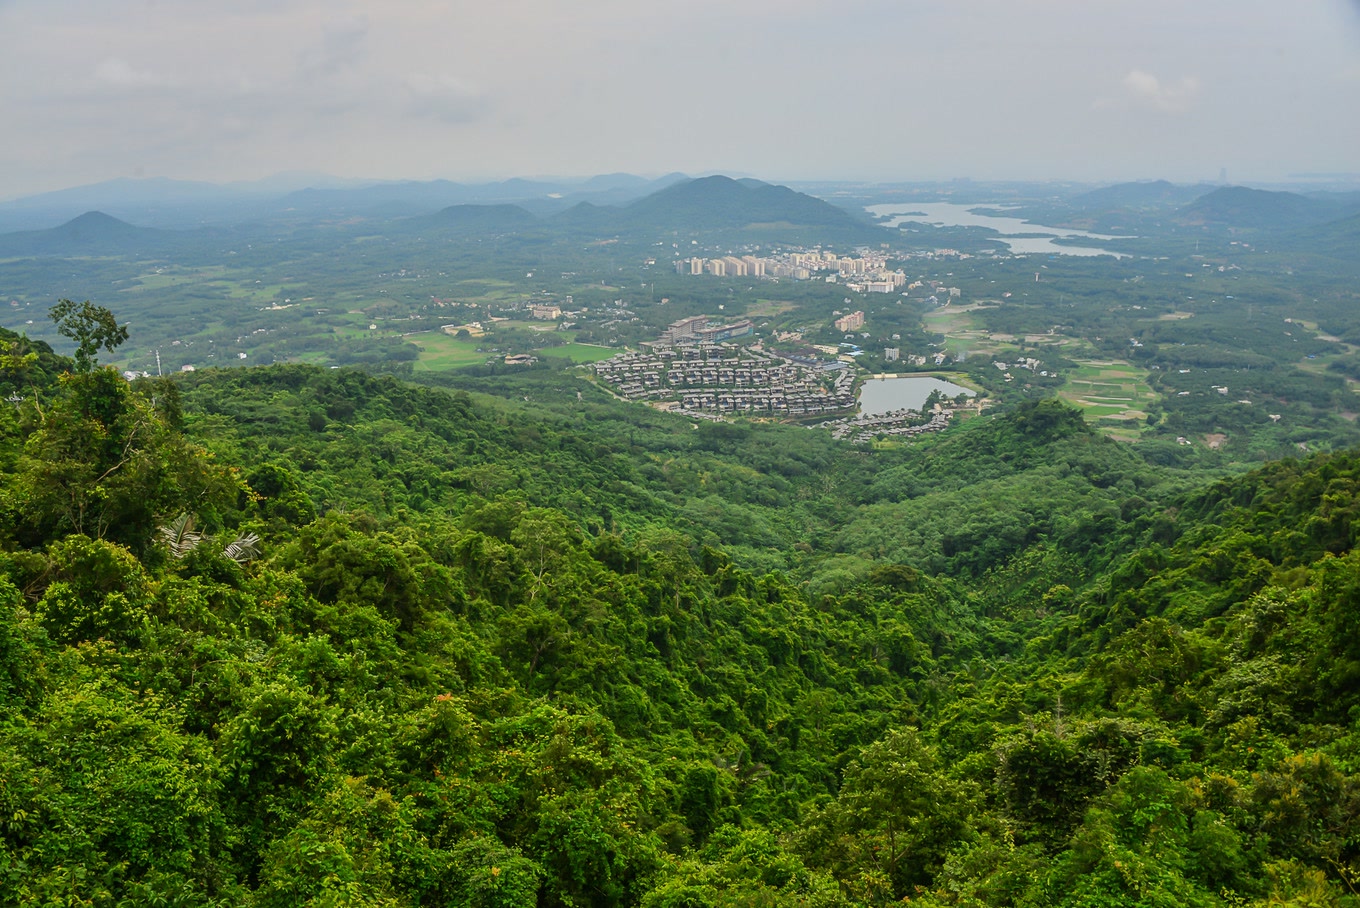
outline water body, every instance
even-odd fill
[[[975,396],[975,392],[950,382],[927,376],[888,378],[871,378],[862,383],[859,394],[859,415],[864,416],[874,416],[904,409],[920,410],[931,393],[937,390],[950,400],[960,394]]]
[[[987,204],[968,205],[944,202],[928,203],[896,203],[867,206],[867,211],[876,216],[889,218],[883,225],[893,227],[909,222],[942,226],[991,228],[999,234],[998,241],[1007,245],[1013,254],[1033,254],[1091,256],[1108,255],[1121,259],[1125,254],[1097,247],[1058,245],[1052,241],[1057,238],[1082,238],[1098,240],[1111,240],[1128,238],[1093,233],[1075,229],[1044,226],[1017,218],[975,213],[975,209],[996,209],[1006,207]]]

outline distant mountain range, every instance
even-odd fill
[[[575,228],[605,232],[692,233],[702,231],[736,231],[751,236],[781,236],[793,233],[815,232],[827,240],[867,241],[885,239],[891,233],[873,225],[866,216],[862,218],[822,200],[784,187],[750,179],[735,180],[722,175],[678,182],[622,207],[603,207],[584,202],[553,218],[555,222]]]
[[[1265,230],[1285,230],[1315,225],[1343,218],[1360,212],[1360,193],[1332,193],[1305,195],[1289,192],[1274,192],[1234,186],[1217,189],[1198,198],[1178,211],[1174,219],[1183,225]]]
[[[515,179],[483,184],[466,184],[447,181],[347,181],[321,175],[287,174],[254,183],[218,184],[162,179],[120,179],[0,203],[0,232],[56,226],[85,211],[101,211],[129,222],[164,228],[238,224],[246,221],[353,216],[386,218],[429,214],[451,205],[515,203],[540,216],[558,212],[584,201],[600,205],[620,205],[689,178],[676,172],[653,180],[630,174],[606,174],[583,180],[537,180]]]
[[[866,242],[886,239],[890,232],[825,201],[779,186],[749,179],[667,177],[655,182],[615,175],[593,179],[584,194],[606,199],[665,182],[661,188],[621,205],[581,201],[564,210],[537,212],[522,204],[458,202],[433,212],[410,216],[398,216],[418,200],[457,198],[469,195],[495,196],[542,189],[546,184],[514,181],[471,189],[450,183],[388,185],[348,190],[308,190],[288,195],[288,210],[296,219],[325,219],[355,207],[387,214],[365,221],[365,231],[406,235],[454,236],[482,233],[525,233],[611,236],[629,233],[652,235],[735,232],[745,239],[787,239],[795,234],[815,242]],[[166,230],[135,226],[101,211],[90,211],[52,229],[0,234],[0,256],[123,254],[169,250],[175,246],[240,232],[209,228]]]
[[[62,225],[51,229],[0,234],[0,257],[35,256],[124,255],[157,250],[177,241],[183,232],[138,227],[99,211],[89,211]]]
[[[661,228],[683,230],[700,226],[710,229],[750,229],[765,226],[825,227],[841,230],[858,230],[870,225],[867,216],[862,219],[822,200],[787,188],[750,179],[734,180],[721,175],[674,184],[639,200],[625,209],[627,222]]]
[[[1163,180],[1123,183],[1101,188],[1075,196],[1071,200],[1071,205],[1078,208],[1099,210],[1112,209],[1176,207],[1188,204],[1215,188],[1206,184],[1180,185]]]
[[[1181,228],[1195,228],[1206,231],[1246,231],[1290,240],[1283,245],[1332,251],[1332,255],[1358,252],[1356,217],[1360,215],[1360,192],[1308,192],[1270,191],[1238,186],[1180,185],[1159,181],[1116,184],[1073,196],[1059,207],[1062,212],[1109,221],[1131,216],[1167,221]]]
[[[159,211],[174,198],[222,199],[223,187],[162,181],[124,181],[50,194],[54,204],[69,205],[91,194],[114,201],[113,211],[90,210],[49,229],[0,233],[0,257],[151,254],[224,240],[236,240],[285,223],[300,229],[327,223],[345,230],[350,220],[360,218],[365,231],[395,235],[456,236],[493,233],[608,237],[637,234],[658,238],[720,233],[739,240],[850,243],[885,242],[896,234],[858,213],[778,184],[719,176],[692,179],[676,173],[654,180],[627,174],[609,174],[573,183],[566,194],[564,184],[519,179],[472,186],[445,181],[390,183],[307,189],[279,194],[252,184],[250,201],[235,195],[238,213],[254,214],[237,228],[213,227],[189,219],[190,230],[134,225],[121,215],[142,188],[144,211]],[[1093,212],[1140,212],[1186,227],[1296,235],[1309,248],[1353,251],[1360,226],[1360,193],[1290,193],[1231,187],[1180,186],[1160,181],[1118,184],[1072,197],[1070,207]],[[9,204],[33,211],[45,210],[31,199]]]

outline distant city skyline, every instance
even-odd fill
[[[1360,0],[1303,0],[1286,6],[1261,0],[1168,1],[890,0],[693,0],[683,8],[608,0],[579,4],[510,0],[494,7],[457,0],[390,0],[384,3],[278,0],[209,5],[180,0],[104,4],[86,0],[0,0],[0,201],[129,176],[220,182],[247,181],[295,170],[347,178],[482,181],[542,174],[748,173],[770,181],[1066,180],[1096,182],[1163,178],[1178,181],[1282,182],[1302,174],[1360,174]]]

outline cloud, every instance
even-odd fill
[[[1014,176],[1197,175],[1230,165],[1236,173],[1275,173],[1285,160],[1293,170],[1345,170],[1354,157],[1360,120],[1335,113],[1354,106],[1360,0],[1296,4],[1285,17],[1268,0],[1127,0],[1123,3],[903,0],[694,0],[686,4],[545,0],[238,0],[216,4],[195,0],[0,0],[0,124],[24,140],[0,144],[0,197],[134,171],[200,178],[248,178],[276,169],[307,168],[361,176],[505,176],[511,173],[739,169],[768,176]],[[826,112],[838,124],[874,123],[875,141],[840,143],[833,128],[790,143],[788,125]],[[926,122],[955,137],[946,153],[911,141]],[[909,35],[912,53],[881,53],[875,34]],[[1261,131],[1265,119],[1291,124],[1288,130]],[[1034,98],[1043,98],[1043,117],[1033,116]],[[990,139],[1008,135],[1004,154]]]
[[[301,67],[304,73],[329,76],[357,66],[362,60],[365,40],[369,31],[368,17],[361,15],[346,15],[332,18],[323,25],[320,45],[306,50],[301,56]]]
[[[486,111],[488,104],[486,93],[477,87],[459,78],[446,74],[415,73],[407,76],[404,85],[407,96],[407,112],[415,116],[432,118],[451,123],[466,123],[480,118]]]
[[[1156,75],[1136,69],[1129,72],[1120,82],[1127,99],[1137,106],[1166,113],[1185,113],[1194,106],[1200,93],[1201,85],[1195,76],[1186,76],[1173,83],[1164,83]]]
[[[121,89],[137,89],[164,86],[169,80],[148,71],[136,69],[124,60],[119,58],[107,58],[95,68],[94,77],[98,83]]]

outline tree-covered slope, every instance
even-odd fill
[[[343,371],[284,366],[129,385],[105,369],[61,374],[62,361],[10,339],[5,379],[22,392],[0,421],[0,895],[11,904],[850,906],[867,905],[1336,905],[1352,903],[1360,867],[1360,744],[1355,731],[1356,455],[1322,456],[1187,490],[1186,477],[1154,471],[1132,451],[1095,438],[1070,409],[1044,402],[946,433],[928,446],[888,451],[849,448],[802,428],[689,424],[563,385],[558,403],[498,401]]]

